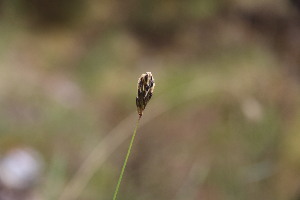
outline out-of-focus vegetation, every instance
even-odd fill
[[[12,200],[35,199],[58,199],[66,190],[87,158],[100,142],[105,140],[123,119],[128,119],[136,113],[135,100],[137,78],[143,73],[151,70],[156,81],[154,96],[144,112],[144,125],[140,127],[119,193],[119,199],[158,200],[162,199],[187,200],[265,199],[296,200],[300,197],[300,0],[264,0],[226,0],[149,1],[145,0],[117,1],[75,0],[71,1],[53,0],[1,0],[0,5],[0,172],[0,198]],[[91,163],[97,170],[89,171],[92,178],[82,185],[82,191],[78,191],[77,199],[111,199],[117,180],[129,140],[123,139],[114,153],[100,152],[107,157],[102,164]],[[116,134],[123,135],[134,126],[135,120],[128,120],[126,130],[122,128]],[[19,174],[28,173],[35,182]],[[27,187],[19,187],[21,182]]]

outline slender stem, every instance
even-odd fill
[[[113,200],[117,200],[116,199],[119,189],[122,179],[127,163],[129,156],[131,152],[131,150],[134,140],[136,133],[139,123],[139,122],[141,118],[141,117],[140,115],[137,121],[136,126],[133,133],[129,146],[123,166],[119,177],[117,185],[114,193]]]

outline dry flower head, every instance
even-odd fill
[[[143,111],[150,100],[153,94],[154,89],[155,85],[154,79],[151,72],[146,72],[146,74],[142,74],[140,78],[138,79],[137,88],[137,94],[136,101],[137,111],[140,117],[143,115]]]

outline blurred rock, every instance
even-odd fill
[[[256,99],[252,98],[248,98],[242,102],[242,111],[246,118],[251,121],[257,122],[262,120],[263,114],[263,110],[261,105]]]

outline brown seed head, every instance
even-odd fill
[[[143,111],[150,100],[153,94],[154,89],[155,85],[154,79],[151,73],[152,72],[146,72],[146,74],[142,74],[140,78],[138,80],[137,87],[137,91],[136,104],[138,113],[140,117],[143,115]]]

